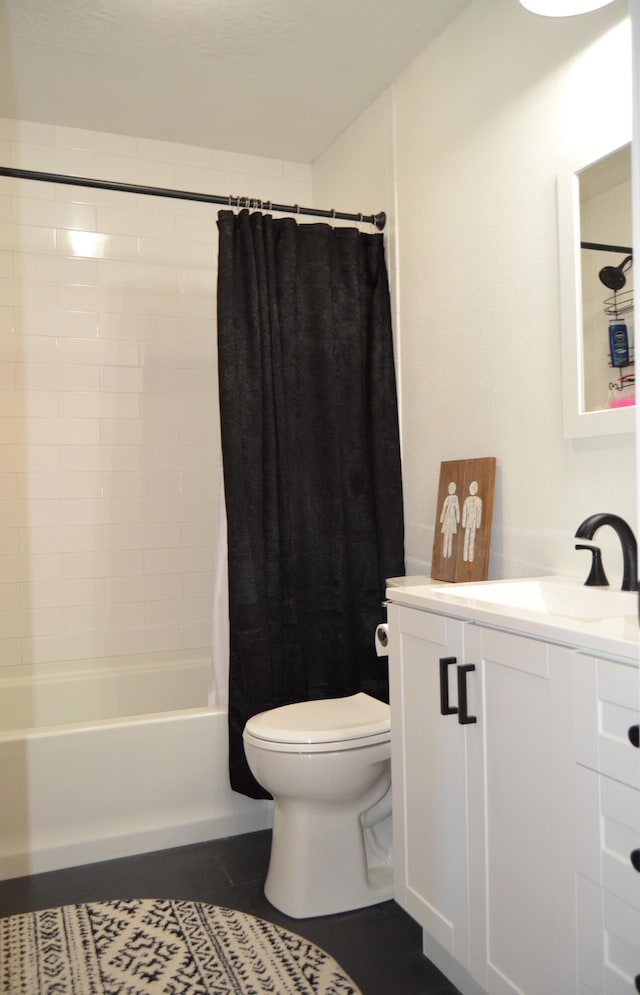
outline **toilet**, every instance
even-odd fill
[[[277,909],[294,918],[328,915],[383,902],[393,897],[390,749],[390,706],[362,692],[348,697],[300,702],[259,713],[247,721],[243,735],[247,762],[255,778],[274,798],[274,821],[270,862],[264,889],[266,897]]]

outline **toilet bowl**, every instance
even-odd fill
[[[246,723],[243,736],[246,759],[255,778],[274,798],[274,821],[270,862],[264,890],[269,901],[283,913],[298,919],[356,909],[393,898],[390,750],[390,706],[361,692],[352,696],[297,703],[257,714]]]

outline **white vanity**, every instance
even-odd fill
[[[640,679],[636,594],[584,587],[578,582],[559,578],[448,586],[423,578],[407,578],[388,590],[389,665],[392,718],[392,764],[396,899],[423,927],[424,952],[465,995],[634,995],[640,987]]]

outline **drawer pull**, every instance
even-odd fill
[[[631,852],[630,857],[631,863],[636,871],[640,872],[640,848],[636,848]]]
[[[457,669],[458,693],[459,710],[458,719],[459,724],[472,724],[477,722],[476,716],[469,715],[467,701],[467,691],[466,674],[476,670],[474,663],[473,664],[459,665]]]
[[[440,677],[440,711],[442,715],[447,715],[456,714],[458,711],[457,707],[451,706],[449,700],[448,677],[448,667],[457,663],[457,657],[444,657],[439,659]]]
[[[640,724],[636,724],[629,727],[628,732],[628,737],[633,746],[640,749]]]
[[[635,985],[636,991],[640,993],[640,974],[637,974],[635,978]]]

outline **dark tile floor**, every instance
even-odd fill
[[[271,837],[270,830],[225,839],[0,882],[0,917],[61,905],[117,898],[165,897],[206,902],[230,907],[270,920],[306,937],[331,954],[367,995],[456,995],[456,989],[421,953],[421,931],[415,922],[393,901],[362,910],[332,916],[302,920],[289,919],[268,903],[262,889],[268,863]]]

